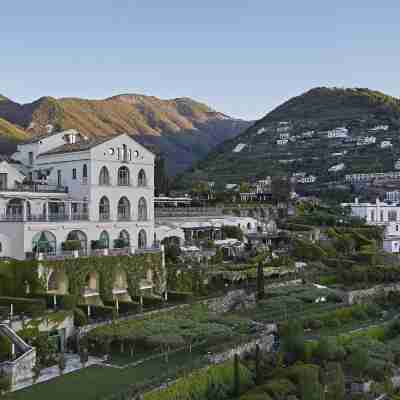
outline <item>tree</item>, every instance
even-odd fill
[[[234,359],[234,388],[233,392],[236,397],[239,397],[240,393],[240,379],[239,362],[239,358],[238,354],[235,354]]]
[[[285,177],[273,177],[271,183],[271,187],[272,199],[276,202],[288,203],[290,199],[291,187],[291,185],[289,179]]]
[[[260,362],[261,364],[260,355],[260,347],[257,343],[256,347],[255,356],[255,381],[256,385],[260,385],[261,383],[262,378],[261,373],[261,367]]]
[[[264,275],[263,266],[262,262],[259,262],[257,266],[257,296],[258,300],[262,300],[264,298],[265,294],[265,288]]]
[[[356,346],[352,351],[348,359],[348,362],[353,373],[357,376],[362,377],[365,370],[366,370],[368,363],[369,360],[367,351],[363,348],[359,346]]]
[[[6,395],[4,394],[9,391],[11,387],[11,381],[10,376],[7,375],[3,372],[1,372],[0,375],[0,396]]]
[[[322,386],[319,381],[319,368],[315,366],[303,366],[300,372],[299,377],[299,388],[300,396],[301,400],[323,400],[323,390]]]
[[[345,400],[345,380],[343,370],[340,363],[330,363],[327,367],[323,374],[323,380],[326,387],[326,400]]]

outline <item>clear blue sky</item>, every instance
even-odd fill
[[[320,0],[287,1],[253,0],[78,0],[59,1],[55,0],[3,1],[0,8],[0,93],[20,102],[29,102],[41,96],[101,98],[125,92],[143,93],[165,98],[188,96],[207,103],[216,109],[236,117],[259,118],[286,99],[315,86],[357,86],[374,88],[400,97],[400,1],[338,0],[331,2]]]

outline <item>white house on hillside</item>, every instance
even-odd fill
[[[154,155],[126,134],[94,140],[89,140],[73,130],[53,134],[46,137],[39,137],[18,146],[18,150],[12,157],[20,164],[0,163],[0,257],[10,257],[20,259],[33,256],[56,257],[65,255],[65,242],[79,242],[79,254],[90,254],[93,250],[91,244],[100,243],[102,248],[118,251],[136,252],[152,247],[158,240],[154,236]]]

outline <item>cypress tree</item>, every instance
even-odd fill
[[[239,397],[240,393],[240,381],[239,362],[239,358],[238,354],[235,354],[234,359],[234,396]]]
[[[263,299],[265,295],[264,280],[264,275],[263,266],[261,262],[260,262],[257,267],[257,298],[258,300],[262,300]]]

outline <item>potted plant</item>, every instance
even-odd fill
[[[72,251],[74,257],[78,257],[79,255],[79,250],[81,250],[81,242],[78,240],[66,240],[66,241],[62,243],[62,247],[63,251]]]
[[[120,239],[115,239],[114,242],[114,248],[124,248],[128,246],[128,244],[124,239],[118,238]]]

